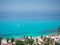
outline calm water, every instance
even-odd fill
[[[28,36],[35,36],[46,35],[51,33],[56,32],[56,31],[58,27],[59,25],[60,27],[60,13],[56,11],[54,12],[55,11],[51,12],[0,12],[0,35],[4,36],[5,37],[15,37]]]
[[[51,33],[56,32],[58,27],[60,26],[60,7],[59,9],[60,5],[60,0],[8,0],[10,1],[6,0],[0,0],[0,36],[1,34],[4,38],[7,37],[14,37],[29,36],[34,36],[47,35]]]
[[[10,20],[8,21],[0,21],[0,34],[5,37],[14,37],[25,36],[23,35],[28,36],[33,36],[46,35],[50,33],[54,33],[52,32],[47,32],[49,33],[45,32],[43,31],[48,31],[52,30],[50,31],[55,30],[54,32],[56,32],[57,29],[60,24],[60,21],[23,21],[19,20],[21,21],[17,20],[19,21],[15,20]]]

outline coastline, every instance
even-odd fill
[[[19,35],[11,35],[9,36],[1,36],[4,38],[21,38],[25,36],[26,36],[30,37],[32,35],[21,35],[23,36]],[[35,37],[47,36],[56,34],[57,32],[53,33],[52,33],[41,35],[38,33],[38,35],[34,35],[31,37],[36,38]]]

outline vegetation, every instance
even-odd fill
[[[60,25],[58,28],[58,34],[60,34]]]
[[[33,39],[29,39],[28,41],[30,45],[31,45],[35,42],[34,41]]]
[[[11,41],[12,45],[13,45],[14,39],[15,38],[11,38]]]
[[[0,45],[1,45],[1,40],[3,39],[0,35]]]
[[[24,44],[27,45],[28,45],[28,39],[29,41],[28,37],[25,37],[25,38]]]
[[[25,39],[24,44],[27,45],[31,45],[35,42],[34,41],[31,36],[30,39],[27,37],[23,38]]]
[[[43,36],[41,36],[41,39],[43,39]]]
[[[7,38],[7,43],[9,40],[9,38]]]
[[[19,40],[17,40],[16,43],[16,45],[24,45],[24,42]]]

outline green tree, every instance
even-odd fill
[[[58,32],[57,30],[58,34],[60,34],[60,25],[58,28]]]
[[[36,44],[38,45],[38,38],[36,38]]]
[[[28,37],[26,37],[24,43],[26,45],[28,45],[28,39],[29,41]]]
[[[12,45],[13,45],[14,40],[15,42],[14,38],[11,38],[11,41]]]
[[[9,40],[9,38],[7,38],[7,43]]]
[[[34,41],[33,39],[29,39],[28,41],[30,45],[31,45],[35,42]]]
[[[24,45],[24,42],[19,40],[17,40],[16,43],[16,45]]]
[[[43,36],[41,36],[41,39],[43,39]]]
[[[1,45],[1,40],[3,39],[1,35],[0,37],[0,45]]]

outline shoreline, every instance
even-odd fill
[[[53,34],[44,35],[32,36],[26,36],[27,37],[37,38],[42,36],[46,36],[55,35],[57,33]],[[24,36],[23,36],[17,35],[19,36],[6,36],[8,37],[1,36],[4,38],[23,38]]]

